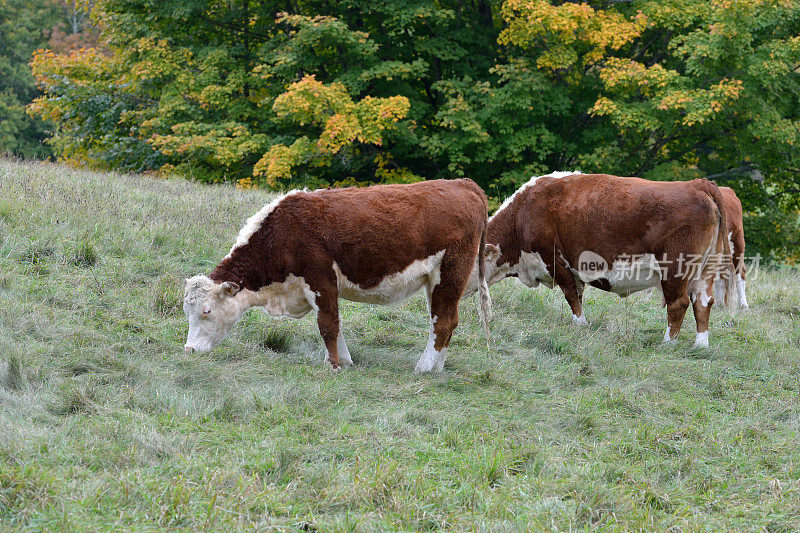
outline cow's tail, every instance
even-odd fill
[[[492,319],[491,302],[491,298],[485,276],[485,251],[488,222],[488,214],[484,210],[484,222],[482,230],[478,254],[478,314],[480,319],[483,324],[488,347],[489,341],[489,323]]]
[[[716,240],[716,248],[714,256],[715,276],[722,284],[724,296],[724,304],[729,311],[735,311],[739,306],[739,298],[736,283],[736,277],[732,252],[728,235],[728,228],[726,211],[722,195],[716,185],[707,180],[702,180],[704,189],[711,197],[716,206],[718,214],[718,232]]]

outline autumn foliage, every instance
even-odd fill
[[[737,189],[744,200],[752,248],[786,257],[798,244],[797,227],[800,187],[800,2],[785,0],[637,0],[622,2],[489,1],[355,0],[334,3],[197,0],[98,0],[91,11],[100,36],[97,46],[56,54],[42,49],[32,60],[33,73],[43,93],[29,111],[56,124],[50,143],[62,159],[109,168],[176,172],[201,181],[235,181],[243,187],[324,186],[467,176],[479,182],[496,202],[534,174],[562,168],[670,180],[708,177]]]

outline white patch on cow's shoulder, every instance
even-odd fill
[[[708,330],[704,332],[698,332],[695,340],[694,347],[701,347],[705,348],[709,347],[709,335]]]
[[[512,204],[519,195],[532,186],[540,179],[544,177],[551,177],[560,179],[561,178],[577,174],[583,174],[579,171],[558,171],[551,173],[533,177],[518,189],[508,198],[504,202],[492,216],[490,220],[507,207]]]
[[[535,252],[521,252],[519,262],[510,269],[510,273],[516,273],[518,280],[529,287],[537,287],[540,282],[551,288],[553,287],[553,279],[539,253]]]
[[[433,287],[439,283],[441,262],[446,250],[442,250],[424,259],[414,261],[401,271],[384,277],[379,284],[371,288],[364,288],[348,279],[341,270],[338,264],[334,261],[333,268],[337,277],[339,294],[342,298],[352,301],[375,304],[386,305],[393,304],[405,300],[426,285]]]
[[[234,250],[247,244],[252,235],[256,233],[261,227],[263,223],[267,218],[282,201],[288,197],[303,191],[299,190],[293,190],[275,199],[270,203],[265,205],[256,213],[247,219],[246,223],[241,229],[234,244],[231,249],[226,258],[231,256]]]

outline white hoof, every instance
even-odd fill
[[[351,359],[346,359],[339,357],[340,368],[345,368],[352,367],[353,363]],[[323,363],[327,365],[333,367],[331,362],[328,354],[326,354]],[[333,369],[338,370],[339,369]]]
[[[695,340],[694,347],[704,348],[708,348],[709,344],[708,331],[700,333],[698,332]]]
[[[432,372],[435,366],[435,362],[427,360],[420,360],[415,367],[414,373],[416,374]]]
[[[588,326],[588,322],[583,313],[580,316],[572,315],[572,320],[575,325],[584,326]]]

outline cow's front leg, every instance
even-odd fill
[[[316,300],[317,312],[317,319],[319,330],[324,342],[326,350],[326,354],[325,361],[329,362],[334,370],[338,370],[340,366],[339,351],[338,346],[341,333],[338,308],[338,294],[334,291],[329,291],[325,293],[320,293]],[[342,344],[345,342],[342,336]],[[349,352],[347,356],[349,360]]]
[[[713,280],[709,280],[704,289],[692,295],[693,310],[695,317],[697,328],[697,334],[694,347],[709,347],[709,325],[711,310],[714,300],[712,293]]]
[[[436,335],[435,332],[435,324],[439,317],[432,317],[431,322],[428,342],[423,353],[415,367],[415,373],[431,372],[435,368],[440,354],[439,354],[435,348]]]
[[[559,286],[563,293],[571,310],[573,323],[577,325],[587,326],[588,323],[583,313],[582,306],[582,300],[585,284],[578,278],[567,267],[557,260],[555,271],[555,281]]]
[[[687,291],[687,281],[680,279],[671,279],[673,280],[663,281],[661,285],[664,296],[667,309],[668,319],[668,324],[664,338],[664,342],[670,342],[676,339],[680,331],[690,300]]]
[[[340,362],[344,367],[349,367],[354,365],[352,359],[345,341],[342,324],[340,320],[339,333],[337,340],[337,349]]]

